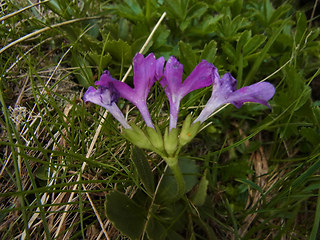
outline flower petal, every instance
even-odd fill
[[[112,77],[109,71],[105,70],[100,77],[100,80],[95,82],[95,85],[98,86],[105,86],[105,87],[109,86],[109,83],[115,81],[119,81],[113,78]]]
[[[230,73],[226,73],[221,79],[219,78],[214,82],[213,87],[212,95],[208,101],[206,105],[194,123],[200,121],[201,123],[205,121],[213,112],[221,106],[229,102],[239,108],[246,102],[254,102],[262,104],[269,106],[268,102],[273,96],[275,92],[275,89],[273,85],[267,82],[262,82],[258,83],[248,86],[236,90],[236,79],[234,79]]]
[[[216,67],[212,64],[206,61],[207,60],[202,60],[202,62],[197,65],[192,72],[185,80],[183,83],[182,89],[180,90],[183,97],[194,90],[210,86],[213,82],[214,80],[219,78],[218,72]]]
[[[217,70],[213,65],[204,60],[198,64],[189,76],[182,82],[183,69],[183,65],[179,63],[175,57],[171,56],[167,62],[162,80],[160,82],[168,98],[170,105],[170,125],[169,129],[175,128],[177,123],[178,116],[180,103],[184,96],[185,96],[192,91],[201,88],[206,87],[212,84],[214,80],[219,77]]]
[[[90,86],[84,95],[83,98],[85,102],[91,102],[106,108],[122,125],[125,128],[131,128],[124,117],[122,113],[116,104],[117,99],[118,101],[119,94],[111,88],[113,87],[108,88],[104,86],[99,86],[97,90],[91,86]]]
[[[248,102],[254,102],[259,103],[265,105],[269,107],[268,100],[270,100],[273,96],[275,92],[275,89],[273,85],[267,82],[260,82],[262,83],[258,83],[245,87],[244,87],[234,92],[229,98],[229,102],[236,106],[237,108],[241,107],[243,103]]]
[[[156,59],[153,53],[150,53],[145,59],[142,54],[138,53],[137,53],[135,57],[133,58],[134,74],[134,87],[138,94],[140,98],[145,99],[146,99],[149,92],[151,88],[155,81],[156,61]]]
[[[179,93],[179,89],[181,89],[182,83],[183,69],[183,65],[179,63],[177,59],[175,57],[171,56],[168,60],[166,64],[163,77],[160,83],[164,90],[170,102],[172,99],[177,97]]]
[[[134,88],[132,88],[125,83],[112,78],[109,72],[105,71],[100,78],[100,80],[94,84],[102,86],[107,86],[111,81],[116,90],[120,93],[120,97],[124,98],[136,105],[140,112],[148,127],[154,128],[148,109],[146,102],[147,97],[150,90],[152,86],[156,80],[162,77],[163,73],[164,57],[156,59],[153,53],[149,54],[145,59],[142,54],[138,53],[133,59],[134,73]]]
[[[159,57],[161,58],[157,59],[156,66],[156,70],[155,75],[156,81],[160,80],[160,79],[163,75],[163,69],[165,61],[164,57]]]
[[[182,98],[179,91],[181,89],[182,85],[183,65],[179,63],[177,59],[175,57],[171,56],[168,60],[166,64],[164,72],[163,77],[160,82],[161,86],[163,87],[169,101],[170,107],[170,123],[169,130],[170,132],[172,128],[176,128],[177,121],[178,117],[180,102]]]
[[[95,85],[108,87],[110,82],[119,93],[121,95],[119,96],[126,99],[132,102],[133,101],[135,101],[135,95],[134,89],[133,89],[125,83],[117,80],[111,77],[109,71],[104,71],[100,78],[100,80],[95,82]]]

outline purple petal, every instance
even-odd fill
[[[100,80],[95,82],[96,87],[97,86],[102,86],[107,87],[111,84],[110,83],[114,84],[112,83],[119,81],[113,78],[112,77],[109,71],[105,70],[100,77]]]
[[[254,102],[259,103],[265,105],[269,107],[268,101],[272,98],[275,93],[275,89],[273,85],[267,82],[261,82],[248,86],[244,87],[236,91],[228,98],[229,102],[236,106],[237,108],[241,107],[243,103],[248,102]]]
[[[163,77],[160,82],[161,86],[163,87],[169,101],[170,107],[170,123],[169,130],[170,132],[172,128],[176,128],[180,103],[182,97],[179,91],[182,87],[182,85],[183,65],[179,63],[175,57],[171,56],[168,60],[166,64]]]
[[[134,72],[134,87],[138,94],[140,98],[145,99],[146,99],[149,92],[151,88],[155,81],[156,61],[156,59],[153,53],[149,54],[145,59],[142,54],[138,53],[137,53],[133,60]]]
[[[156,71],[155,76],[156,80],[155,78],[156,81],[160,80],[160,79],[163,75],[163,69],[165,61],[164,57],[161,57],[157,60],[156,65]]]
[[[178,61],[175,57],[171,56],[168,60],[166,64],[163,77],[161,81],[160,82],[161,85],[164,89],[169,101],[173,99],[172,95],[178,96],[179,94],[179,88],[180,90],[182,86],[183,66],[183,65],[178,62]]]
[[[100,80],[95,82],[95,85],[107,87],[111,83],[119,93],[120,95],[120,97],[124,98],[130,101],[128,98],[132,98],[133,102],[135,94],[133,93],[134,91],[132,88],[125,83],[117,80],[111,77],[109,71],[104,71],[100,78]]]
[[[221,89],[219,90],[224,92],[222,93],[227,96],[237,90],[237,81],[230,73],[226,73],[222,78],[218,77],[218,81],[214,83],[214,89],[216,84],[220,86],[216,86],[216,87]]]
[[[83,98],[85,102],[91,102],[101,106],[105,108],[121,123],[124,128],[131,128],[124,117],[122,113],[116,104],[119,94],[111,88],[108,88],[104,86],[99,86],[97,90],[91,86],[90,86],[84,95]]]
[[[183,83],[183,86],[181,90],[180,90],[182,95],[184,96],[193,91],[197,89],[198,89],[210,86],[213,82],[214,80],[219,78],[218,72],[216,67],[212,64],[206,61],[207,60],[202,60],[202,62],[198,64],[192,72],[185,80]]]
[[[262,104],[269,106],[268,102],[273,96],[275,92],[275,89],[273,85],[267,82],[263,82],[244,87],[236,91],[236,79],[234,79],[230,73],[226,73],[220,80],[219,78],[214,82],[213,87],[212,95],[208,101],[206,105],[198,117],[194,122],[200,121],[201,123],[205,121],[213,112],[226,103],[230,103],[234,105],[239,108],[246,102],[254,102]]]
[[[94,84],[102,86],[108,86],[108,83],[111,82],[115,88],[120,94],[120,97],[124,98],[136,105],[140,112],[148,127],[154,128],[147,106],[146,101],[149,92],[152,86],[157,79],[161,78],[163,72],[164,58],[156,59],[153,53],[149,54],[145,59],[142,54],[138,53],[133,59],[134,73],[134,88],[132,88],[125,83],[112,78],[109,72],[105,71],[100,78],[100,80]]]
[[[170,106],[170,124],[169,129],[175,128],[177,123],[178,116],[180,103],[184,96],[185,96],[192,91],[201,88],[206,87],[211,85],[215,79],[219,77],[217,70],[213,65],[204,60],[199,64],[195,68],[192,72],[186,79],[183,83],[182,81],[183,69],[183,65],[178,62],[172,55],[167,62],[162,80],[160,82],[169,100]]]

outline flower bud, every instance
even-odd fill
[[[153,146],[157,149],[162,152],[164,151],[163,138],[160,130],[159,127],[156,126],[156,129],[150,128],[152,127],[147,127],[146,131],[149,138],[149,140]]]
[[[146,135],[139,127],[134,124],[131,124],[132,129],[124,129],[123,132],[124,137],[128,140],[135,145],[140,148],[151,150],[153,150],[154,147],[153,146]]]
[[[164,135],[164,147],[169,157],[170,156],[174,156],[175,153],[178,147],[178,129],[176,128],[172,128],[170,132],[169,132],[167,128]]]
[[[183,123],[183,124],[180,136],[179,137],[179,142],[181,146],[183,146],[190,142],[196,135],[198,132],[201,124],[202,123],[198,122],[192,124],[192,118],[189,114]]]

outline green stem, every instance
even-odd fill
[[[165,157],[164,159],[170,168],[173,173],[176,180],[177,186],[177,196],[176,196],[178,199],[182,197],[185,193],[185,184],[184,180],[183,175],[178,164],[178,157]]]

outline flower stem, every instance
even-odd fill
[[[185,184],[184,180],[183,175],[178,164],[178,157],[166,157],[164,159],[170,168],[173,173],[176,180],[177,186],[177,196],[176,194],[177,199],[181,198],[185,193]]]

